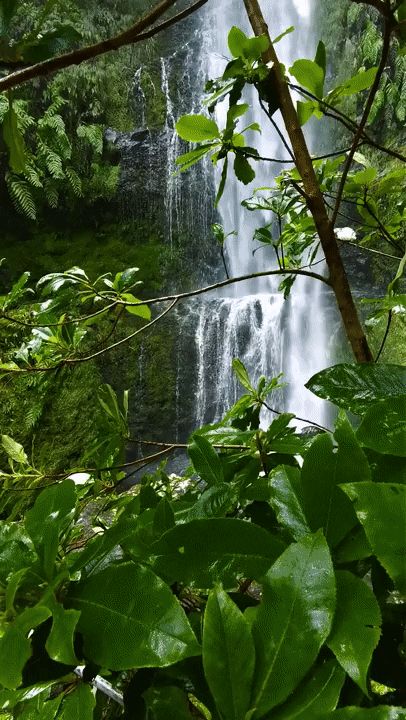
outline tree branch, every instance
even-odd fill
[[[364,129],[367,123],[369,116],[386,64],[390,48],[390,44],[392,25],[388,20],[385,23],[384,38],[380,63],[374,81],[370,90],[363,114],[356,133],[353,140],[352,147],[347,157],[337,193],[337,197],[334,210],[332,216],[332,223],[335,224],[337,217],[348,174],[350,170],[354,157],[363,134]]]
[[[134,44],[151,37],[190,15],[205,4],[209,0],[198,0],[185,10],[155,27],[150,27],[169,9],[174,6],[177,0],[161,0],[155,7],[137,21],[128,29],[110,38],[76,50],[49,59],[10,74],[0,80],[0,92],[16,87],[35,78],[45,76],[73,65],[77,65],[94,58],[127,45]]]
[[[346,273],[335,236],[333,223],[330,221],[311,158],[288,86],[271,38],[268,28],[257,0],[244,0],[249,20],[256,35],[265,35],[269,42],[269,47],[262,58],[265,63],[273,62],[273,83],[272,92],[276,92],[282,116],[294,154],[297,168],[303,182],[303,189],[307,197],[307,205],[313,217],[330,273],[330,280],[348,339],[356,359],[360,362],[371,362],[372,356],[365,333],[360,322]]]

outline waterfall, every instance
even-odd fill
[[[316,280],[301,277],[296,280],[289,299],[285,302],[278,288],[279,280],[275,278],[248,281],[230,286],[224,291],[201,301],[195,338],[197,355],[197,382],[195,426],[218,420],[242,392],[232,375],[231,362],[237,356],[246,366],[254,382],[262,375],[273,377],[282,372],[289,388],[275,400],[279,410],[288,410],[318,423],[327,423],[330,410],[303,387],[304,383],[317,371],[331,364],[331,328],[337,324],[334,303],[325,286]],[[231,171],[219,209],[225,233],[236,232],[226,242],[225,250],[230,276],[238,276],[276,267],[271,248],[263,247],[252,253],[259,245],[253,241],[254,229],[272,220],[270,213],[249,211],[241,207],[241,202],[252,195],[255,188],[272,185],[273,179],[284,165],[256,162],[256,178],[249,187],[237,182]],[[264,0],[261,4],[270,28],[271,36],[275,37],[293,24],[295,32],[286,36],[277,46],[280,57],[287,67],[297,58],[314,56],[316,42],[311,32],[312,0],[286,0],[282,3]],[[225,2],[220,13],[214,13],[210,5],[206,14],[215,40],[210,53],[210,78],[222,75],[228,55],[227,34],[232,25],[237,25],[251,35],[243,3]],[[244,116],[244,125],[257,121],[263,129],[263,134],[252,133],[252,143],[263,157],[286,158],[287,151],[255,99],[255,89],[249,89],[243,98],[251,104],[250,117]],[[224,127],[228,104],[224,102],[216,109],[219,127]],[[283,126],[278,113],[275,117],[279,127]],[[317,270],[322,273],[325,265],[319,264]],[[267,423],[269,414],[261,420]]]

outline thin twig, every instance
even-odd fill
[[[375,363],[377,363],[384,349],[389,333],[392,321],[393,314],[391,309],[390,311],[389,309],[388,315],[388,319],[384,336],[380,347],[375,359]]]
[[[336,221],[348,174],[350,170],[351,166],[365,127],[368,121],[371,110],[387,61],[390,48],[391,30],[391,24],[386,20],[385,26],[381,59],[371,88],[368,97],[358,128],[353,140],[352,147],[347,157],[340,181],[337,193],[337,197],[331,221],[334,227]]]
[[[326,432],[332,433],[333,431],[311,420],[300,417],[296,415],[293,419],[301,421],[318,428]],[[271,407],[265,402],[260,403],[267,409],[274,414],[281,415],[286,413],[289,414],[288,411],[279,411]]]

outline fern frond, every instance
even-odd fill
[[[59,203],[59,195],[58,190],[55,183],[51,179],[47,179],[44,183],[44,194],[46,201],[51,208],[56,209]]]
[[[34,220],[36,219],[36,208],[35,201],[32,194],[32,186],[25,180],[20,179],[17,175],[9,175],[7,178],[7,184],[11,198],[17,210],[23,214],[29,219]]]
[[[41,180],[38,172],[34,165],[27,163],[25,168],[24,175],[25,179],[30,183],[30,185],[36,188],[42,188],[43,184]]]
[[[80,178],[76,172],[73,168],[69,166],[65,170],[66,176],[72,189],[74,194],[78,197],[80,197],[83,195],[82,188],[82,183]]]
[[[40,141],[38,145],[39,149],[39,155],[44,162],[46,167],[53,178],[58,179],[63,179],[65,175],[62,164],[62,160],[60,156],[50,148],[44,142]]]
[[[103,130],[101,126],[97,125],[80,125],[77,129],[77,135],[82,139],[87,140],[92,147],[95,153],[101,155],[103,151]]]

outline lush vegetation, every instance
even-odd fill
[[[273,46],[261,22],[261,10],[255,0],[245,0],[256,37],[232,27],[229,36],[230,60],[222,77],[209,81],[205,114],[181,116],[176,129],[182,139],[196,144],[177,160],[181,172],[208,155],[224,169],[216,201],[220,202],[232,163],[236,178],[246,185],[255,178],[255,163],[266,161],[251,144],[260,126],[244,126],[246,85],[253,85],[272,125],[278,108],[296,124],[285,123],[297,163],[244,202],[244,210],[268,219],[256,230],[256,239],[273,248],[277,268],[262,273],[278,275],[286,298],[297,275],[306,274],[333,289],[358,363],[337,364],[310,378],[306,387],[338,409],[334,429],[314,425],[307,434],[296,429],[294,415],[281,413],[264,429],[259,416],[281,386],[281,378],[261,378],[255,387],[239,359],[232,363],[243,393],[219,423],[196,429],[185,446],[189,464],[182,475],[166,474],[165,463],[130,486],[130,475],[145,463],[162,461],[176,447],[169,437],[154,445],[149,427],[142,428],[142,437],[132,437],[129,427],[129,396],[101,383],[99,360],[138,341],[151,326],[162,322],[181,298],[178,294],[156,297],[160,269],[154,264],[150,273],[111,265],[102,272],[86,272],[73,261],[65,271],[54,257],[50,271],[33,285],[28,272],[21,273],[1,299],[1,383],[18,391],[18,416],[12,403],[1,439],[0,492],[0,716],[7,718],[161,718],[221,720],[398,720],[405,718],[406,488],[406,370],[400,363],[381,363],[395,320],[403,327],[405,311],[404,159],[401,147],[384,147],[385,138],[374,132],[392,83],[400,93],[391,117],[401,125],[403,95],[395,76],[384,77],[390,52],[402,58],[406,2],[369,2],[368,16],[374,24],[376,54],[365,43],[361,50],[368,63],[331,82],[325,43],[319,43],[315,60],[299,58],[290,66],[288,85]],[[93,165],[103,167],[103,112],[90,108],[78,124],[73,105],[86,103],[79,80],[68,104],[64,98],[67,68],[42,90],[52,94],[40,113],[33,96],[14,98],[14,90],[0,95],[6,181],[15,204],[28,217],[41,217],[41,205],[63,192],[67,202],[90,202]],[[0,8],[0,51],[7,81],[16,67],[35,68],[37,63],[101,38],[86,29],[80,3],[23,3],[7,0]],[[351,241],[380,256],[391,274],[385,294],[364,300],[372,324],[385,323],[374,357],[359,319],[338,248],[340,216],[358,228]],[[311,119],[330,116],[345,124],[350,150],[337,145],[322,157],[310,158],[299,129]],[[21,441],[21,423],[43,437],[40,454]],[[153,445],[154,453],[129,462],[125,451],[131,443]],[[54,462],[49,428],[57,427],[67,451]],[[171,372],[166,363],[170,332],[163,347],[155,346],[165,386]],[[329,276],[321,276],[313,266],[320,242],[328,260]],[[225,128],[219,127],[212,113],[218,102],[229,103]],[[302,98],[295,108],[289,105],[289,84],[298,87]],[[75,146],[84,142],[87,167],[79,167]],[[225,232],[217,225],[215,235],[222,244]],[[80,63],[75,78],[87,76]],[[354,24],[358,3],[351,3]],[[130,2],[121,9],[131,15]]]

